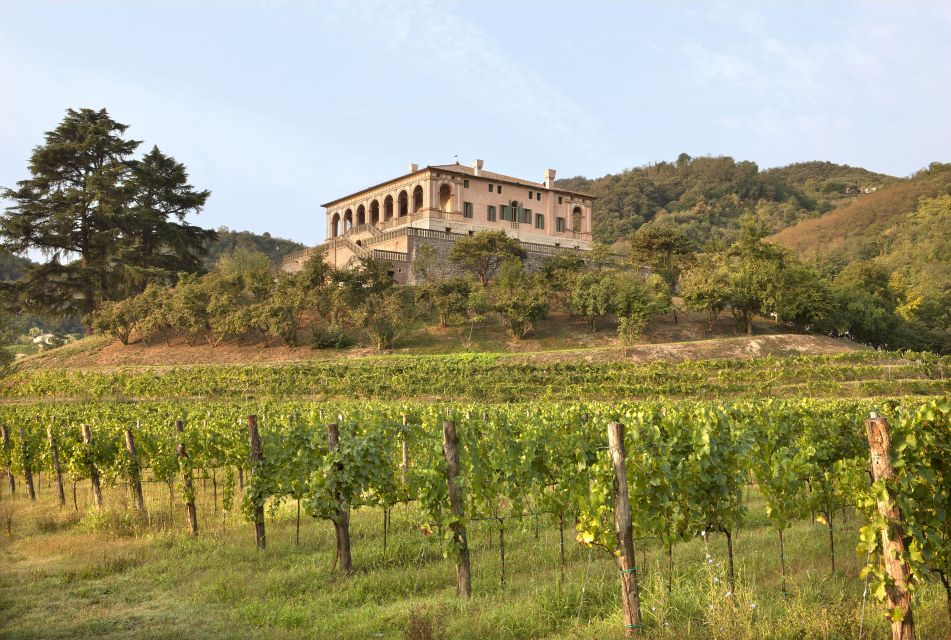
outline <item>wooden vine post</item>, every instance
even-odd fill
[[[186,503],[186,511],[190,534],[195,537],[198,532],[198,525],[192,471],[186,448],[184,442],[184,425],[182,420],[176,420],[175,425],[177,436],[177,450],[183,482],[183,493]]]
[[[101,488],[99,472],[95,465],[95,462],[92,453],[92,437],[90,427],[84,423],[81,428],[82,432],[83,441],[86,448],[87,464],[95,504],[97,508],[102,508],[103,504],[103,498]]]
[[[256,415],[248,415],[248,422],[249,443],[250,451],[250,470],[252,478],[258,471],[260,466],[263,462],[263,452],[258,429]],[[262,550],[266,548],[266,541],[264,515],[264,503],[257,496],[253,496],[253,513],[255,528],[256,547]],[[243,480],[243,473],[238,477]]]
[[[6,472],[8,478],[10,491],[11,496],[15,496],[16,490],[16,483],[12,468],[12,461],[10,458],[10,449],[11,451],[9,431],[6,425],[0,425],[0,435],[2,435],[2,439],[5,457],[8,461]]]
[[[126,428],[125,433],[125,444],[130,460],[129,472],[130,476],[129,480],[135,509],[140,512],[144,512],[144,499],[141,481],[141,473],[139,460],[137,454],[134,437],[131,428]]]
[[[456,548],[457,556],[457,588],[459,595],[468,598],[472,595],[470,563],[466,529],[463,523],[464,513],[462,495],[457,478],[459,471],[459,459],[457,438],[454,421],[445,421],[443,425],[443,432],[444,452],[447,465],[446,469],[450,509],[452,520],[450,527],[453,533],[453,542]]]
[[[18,430],[18,434],[21,443],[22,463],[24,478],[28,496],[31,501],[36,501],[36,495],[32,469],[32,462],[29,455],[29,451],[27,447],[24,431],[21,426]]]
[[[402,422],[403,428],[401,434],[401,481],[404,488],[407,487],[408,481],[409,457],[408,437],[406,432],[408,425],[408,416],[404,414],[402,417]]]
[[[61,508],[66,507],[66,500],[63,482],[61,465],[59,457],[58,447],[54,433],[53,427],[50,423],[47,428],[47,434],[55,480],[58,501]]]
[[[618,422],[611,422],[608,426],[608,435],[609,449],[615,474],[614,484],[615,502],[615,527],[618,539],[618,552],[616,560],[620,573],[622,605],[626,636],[631,637],[640,634],[643,628],[640,610],[636,559],[633,541],[632,524],[626,467],[626,453],[624,441],[624,425]]]
[[[908,587],[910,569],[905,559],[905,548],[901,528],[901,513],[896,503],[890,497],[877,502],[878,512],[886,519],[887,525],[881,532],[883,553],[882,561],[889,580],[885,588],[887,603],[889,608],[902,614],[898,620],[892,619],[892,640],[914,640],[915,636],[913,615],[911,607],[911,597]],[[871,418],[865,422],[865,429],[871,455],[873,482],[888,482],[894,479],[894,472],[890,460],[891,439],[887,420],[872,414]]]
[[[345,574],[349,574],[352,570],[352,562],[349,527],[349,511],[343,508],[341,504],[342,498],[339,488],[336,488],[334,497],[339,506],[332,520],[335,528],[336,546],[335,565],[339,562],[340,570]],[[339,427],[337,423],[329,423],[327,427],[327,437],[329,449],[332,453],[337,451],[339,447]],[[339,462],[335,466],[335,471],[340,474],[343,470],[343,464]]]

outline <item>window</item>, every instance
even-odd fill
[[[501,219],[504,221],[513,221],[510,206],[502,204],[504,205],[500,205],[501,215]]]
[[[563,204],[563,198],[564,197],[560,196],[558,198],[558,203],[559,205]]]
[[[492,193],[494,190],[494,184],[490,184],[492,183],[488,184],[488,189],[489,193]]]
[[[536,195],[536,200],[541,201],[542,197],[542,192],[537,192]]]
[[[502,192],[502,185],[497,185],[497,193],[501,194]]]
[[[490,204],[487,208],[487,221],[496,221],[496,207]]]
[[[528,199],[533,199],[533,193],[532,191],[528,191]]]
[[[464,188],[469,188],[469,181],[468,179],[464,179],[464,185],[463,183]]]
[[[531,224],[532,220],[532,209],[519,208],[519,223],[526,224]]]
[[[545,216],[542,214],[535,214],[535,227],[538,229],[545,229]]]
[[[556,217],[556,231],[563,232],[567,230],[566,219],[563,217]]]
[[[464,218],[473,218],[473,212],[474,210],[472,202],[463,202],[463,212]]]

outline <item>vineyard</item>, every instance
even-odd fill
[[[343,393],[344,387],[395,398],[419,388],[429,369],[415,371],[408,362],[374,378],[372,363],[345,373],[346,386],[320,368],[220,369],[214,378],[200,371],[172,369],[161,374],[72,372],[58,377],[13,378],[4,393],[20,400],[0,407],[3,435],[2,466],[10,475],[5,493],[35,499],[43,475],[63,510],[78,510],[77,485],[82,486],[88,521],[103,516],[108,493],[117,494],[140,530],[160,512],[185,512],[183,531],[200,540],[230,519],[240,545],[269,553],[269,529],[291,512],[298,542],[302,516],[322,521],[333,536],[331,573],[346,581],[404,561],[410,543],[446,571],[432,580],[466,598],[503,597],[526,578],[510,566],[513,551],[548,556],[546,594],[569,603],[580,588],[581,606],[563,606],[526,633],[540,638],[602,623],[598,637],[644,632],[662,637],[789,637],[757,620],[756,599],[781,607],[801,600],[815,583],[854,565],[859,547],[861,609],[843,610],[839,627],[818,631],[802,621],[795,636],[882,637],[883,613],[901,620],[881,548],[894,523],[878,507],[889,500],[901,511],[905,547],[901,551],[921,637],[940,637],[951,624],[940,612],[951,607],[947,581],[951,567],[951,485],[946,468],[951,450],[951,405],[947,398],[614,401],[610,402],[447,403],[239,399],[252,390],[286,397]],[[914,392],[946,390],[941,359],[883,363],[882,353],[812,359],[736,364],[729,370],[710,363],[687,363],[663,379],[662,371],[611,366],[596,370],[583,365],[507,374],[522,396],[560,385],[607,390],[593,395],[646,395],[651,381],[671,389],[703,377],[711,393],[757,392],[760,384],[836,386],[888,366],[903,372],[891,379],[933,383]],[[869,469],[869,414],[884,416],[891,428],[892,478],[877,478]],[[738,558],[753,539],[770,554],[761,559],[772,587],[764,589],[745,579]],[[140,398],[207,393],[236,400],[67,401],[63,397],[127,395]],[[439,378],[452,388],[454,375],[488,384],[500,371],[492,362],[477,362]],[[824,567],[797,557],[786,548],[802,548],[802,535],[821,542]],[[683,603],[685,590],[704,589],[709,608],[699,612]],[[491,544],[473,558],[472,532],[478,530]],[[362,544],[382,549],[382,558],[367,563]],[[584,579],[578,581],[579,553],[588,559]],[[382,523],[371,541],[367,517]],[[166,507],[155,506],[158,491],[166,492]],[[8,534],[19,525],[8,511]],[[600,578],[590,585],[591,562]]]
[[[951,358],[926,353],[858,351],[836,355],[694,361],[642,364],[622,362],[514,362],[498,354],[369,358],[347,361],[267,366],[200,366],[115,370],[25,370],[0,380],[0,398],[12,400],[41,399],[132,399],[284,397],[319,400],[334,399],[373,399],[377,400],[436,399],[491,401],[516,401],[527,398],[558,400],[581,398],[592,400],[624,400],[637,398],[816,397],[855,397],[925,395],[946,394]]]

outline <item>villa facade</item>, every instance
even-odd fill
[[[337,268],[346,268],[362,257],[373,257],[391,262],[393,278],[400,283],[416,282],[410,268],[416,251],[424,244],[435,250],[440,275],[451,275],[455,270],[448,260],[448,250],[458,238],[486,230],[500,230],[521,243],[528,256],[527,261],[530,268],[544,257],[562,249],[585,250],[590,249],[593,196],[559,188],[554,185],[555,169],[545,170],[543,183],[525,180],[483,170],[483,160],[476,160],[469,166],[459,164],[427,166],[410,165],[408,173],[324,204],[327,241],[319,247],[292,254],[284,260],[284,270],[295,272],[318,249],[325,250],[325,260]]]

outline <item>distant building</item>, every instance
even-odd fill
[[[483,170],[483,160],[476,160],[469,166],[458,164],[419,167],[413,163],[406,174],[326,203],[326,242],[319,247],[292,254],[284,260],[283,269],[292,272],[298,271],[314,251],[324,247],[326,261],[339,269],[347,268],[363,257],[373,257],[391,262],[393,278],[400,283],[416,282],[410,268],[415,254],[423,245],[433,247],[439,275],[451,275],[456,270],[448,260],[448,250],[459,237],[486,230],[501,230],[521,243],[528,255],[527,262],[531,268],[544,257],[561,249],[588,250],[591,245],[591,227],[593,196],[555,187],[555,169],[545,170],[543,182],[534,182]]]

